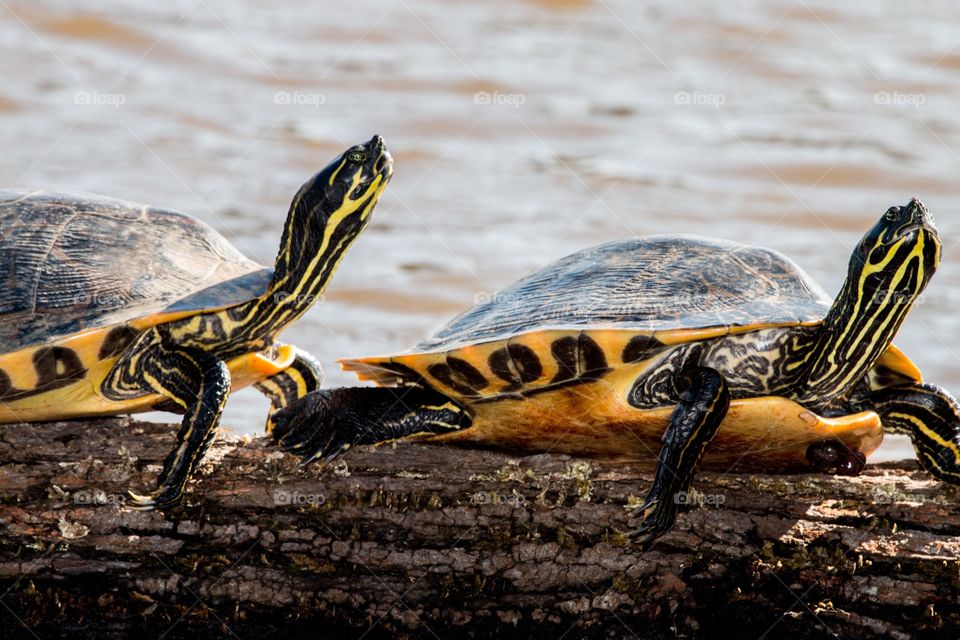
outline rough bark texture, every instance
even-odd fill
[[[869,468],[860,478],[701,474],[695,483],[703,506],[681,514],[677,528],[644,554],[622,535],[636,523],[629,509],[643,495],[651,474],[628,466],[553,455],[517,457],[495,452],[410,444],[353,450],[335,464],[299,469],[294,458],[274,451],[267,441],[219,440],[183,506],[167,513],[131,511],[121,504],[124,490],[149,488],[173,439],[173,426],[111,420],[0,427],[0,633],[4,638],[61,636],[186,638],[202,632],[209,637],[406,637],[741,637],[956,637],[960,616],[960,512],[957,489],[936,483],[910,463]]]

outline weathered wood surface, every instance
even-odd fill
[[[860,478],[701,474],[695,484],[705,505],[681,515],[677,527],[646,554],[631,546],[623,535],[636,521],[627,507],[643,495],[651,474],[627,466],[552,455],[516,457],[494,452],[411,444],[353,450],[332,466],[299,469],[294,458],[275,451],[266,440],[219,440],[184,506],[166,514],[132,511],[121,505],[125,488],[149,488],[173,439],[173,426],[113,420],[0,427],[0,636],[113,638],[264,637],[389,637],[668,638],[960,637],[960,490],[935,483],[909,463],[869,468]]]

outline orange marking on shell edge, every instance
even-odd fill
[[[822,321],[817,320],[808,322],[786,323],[758,323],[750,325],[738,326],[725,326],[691,329],[680,329],[650,332],[634,332],[635,335],[649,335],[668,345],[682,344],[730,335],[738,335],[766,329],[797,327],[808,327],[820,325]]]
[[[540,381],[551,381],[561,370],[551,352],[552,345],[558,336],[551,332],[534,332],[513,338],[509,342],[523,345],[531,349],[539,360],[542,368]],[[527,389],[541,385],[535,381],[523,386]]]
[[[488,363],[489,357],[496,349],[499,343],[482,343],[475,345],[471,345],[453,352],[449,352],[445,354],[446,358],[452,357],[461,359],[478,371],[486,379],[488,386],[485,391],[491,388],[496,388],[503,384],[501,380],[491,372]],[[433,378],[428,375],[428,379]],[[442,362],[445,358],[440,359]]]
[[[901,374],[909,378],[918,383],[923,381],[922,371],[913,363],[905,353],[893,344],[890,344],[887,349],[880,357],[874,366],[877,367],[883,366]]]
[[[446,350],[419,353],[411,352],[389,356],[373,356],[357,358],[346,358],[338,360],[344,371],[366,371],[363,365],[386,366],[392,361],[417,370],[422,368],[416,364],[419,360],[434,362],[438,356],[452,355],[466,359],[476,365],[472,356],[459,355],[467,352],[471,354],[488,349],[492,351],[505,346],[510,342],[523,344],[532,348],[543,361],[545,369],[551,357],[550,346],[558,339],[569,336],[574,337],[585,331],[569,329],[547,329],[521,334],[510,338],[478,343]],[[817,326],[821,321],[798,323],[773,323],[734,327],[717,327],[697,329],[683,329],[660,331],[640,331],[624,329],[586,329],[586,333],[603,348],[610,363],[619,362],[620,354],[631,338],[640,335],[652,336],[666,345],[680,344],[724,336],[741,334],[764,329],[797,326]],[[484,362],[485,373],[490,371]]]
[[[93,416],[114,415],[149,411],[164,398],[155,394],[118,402],[106,400],[97,391],[117,359],[97,360],[95,356],[99,346],[98,341],[90,341],[86,335],[74,337],[85,342],[85,349],[89,352],[84,362],[93,362],[86,377],[57,389],[5,403],[0,403],[0,423],[29,422]],[[283,370],[293,363],[297,351],[290,345],[280,345],[274,359],[258,352],[244,354],[226,362],[231,374],[233,392],[246,387]],[[29,355],[21,351],[0,356],[0,369],[9,367],[10,357],[15,355],[20,359]]]
[[[137,330],[144,330],[158,325],[201,314],[219,311],[236,305],[226,306],[200,310],[193,310],[170,312],[161,312],[132,320],[127,323]],[[108,330],[113,327],[105,327],[94,331],[97,332]]]
[[[33,356],[38,350],[53,347],[63,347],[76,353],[84,367],[89,370],[96,370],[100,368],[98,354],[111,330],[120,325],[111,325],[93,329],[68,336],[47,344],[37,344],[0,355],[0,369],[4,370],[10,378],[12,386],[19,389],[34,389],[38,383],[37,371],[33,363]],[[137,330],[143,330],[162,323],[197,314],[191,310],[182,312],[160,313],[131,321],[127,324]],[[108,361],[114,362],[115,358]]]

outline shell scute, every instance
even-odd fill
[[[505,338],[532,331],[575,329],[621,329],[651,335],[655,332],[723,327],[776,326],[816,322],[823,318],[832,302],[819,285],[788,257],[768,249],[690,235],[637,237],[618,240],[572,254],[519,281],[464,312],[414,349],[419,352],[452,349],[462,345]]]
[[[265,292],[272,271],[244,257],[225,239],[204,223],[181,213],[93,195],[19,191],[0,191],[0,349],[3,354],[37,344],[52,342],[64,336],[144,318],[233,305]]]

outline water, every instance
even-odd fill
[[[302,181],[347,145],[382,133],[396,158],[396,173],[371,226],[345,259],[325,299],[284,336],[312,352],[325,364],[329,386],[354,383],[334,364],[335,358],[388,352],[413,344],[482,295],[581,247],[626,235],[693,231],[774,247],[793,257],[832,293],[840,287],[851,248],[885,208],[920,195],[935,214],[945,241],[944,264],[898,339],[930,379],[960,392],[956,307],[960,299],[960,228],[955,180],[960,160],[956,91],[960,73],[960,6],[942,1],[925,4],[922,12],[900,2],[658,2],[370,0],[321,4],[299,0],[266,4],[248,0],[72,3],[65,0],[6,1],[0,9],[0,118],[5,150],[0,159],[0,184],[96,192],[188,211],[210,223],[252,258],[271,264],[289,199]],[[224,422],[239,431],[259,431],[267,405],[254,391],[234,396]],[[903,441],[888,440],[886,458],[910,454]]]

